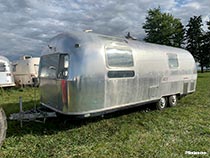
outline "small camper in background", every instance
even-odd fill
[[[6,57],[2,56],[0,56],[0,87],[10,87],[15,86],[14,80],[14,76],[13,76],[10,62]]]
[[[34,57],[26,55],[22,57],[21,56],[20,60],[13,62],[13,72],[15,80],[16,85],[23,86],[27,85],[32,86],[37,86],[36,84],[38,79],[38,75],[39,65],[40,58],[38,57]]]

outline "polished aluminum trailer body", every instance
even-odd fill
[[[64,114],[88,117],[97,114],[102,114],[111,111],[152,102],[157,102],[162,97],[174,95],[185,95],[194,92],[196,87],[197,74],[195,61],[190,53],[186,50],[153,44],[132,40],[106,36],[92,33],[77,32],[73,33],[64,33],[55,37],[50,41],[48,46],[43,52],[41,57],[39,74],[40,80],[41,100],[41,104],[60,113]]]
[[[4,56],[0,56],[0,87],[8,87],[15,86],[14,82],[14,78],[12,73],[10,61],[5,57]]]

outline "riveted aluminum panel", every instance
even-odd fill
[[[49,42],[49,46],[44,50],[41,59],[45,56],[57,53],[60,54],[68,54],[70,58],[69,62],[68,75],[66,82],[66,88],[65,90],[63,82],[57,79],[53,80],[40,77],[41,101],[42,104],[61,113],[72,115],[90,115],[88,114],[126,107],[135,104],[140,104],[157,100],[164,96],[169,96],[175,94],[187,94],[195,91],[197,76],[195,62],[191,54],[185,50],[181,49],[164,46],[137,41],[134,41],[121,38],[113,37],[90,33],[79,33],[75,32],[61,34],[55,37]],[[107,48],[111,49],[110,45],[116,48],[124,49],[132,52],[133,64],[130,59],[126,67],[116,65],[113,67],[108,65],[106,50]],[[169,65],[169,60],[175,63],[175,67]],[[119,76],[115,76],[114,71],[116,71]],[[123,76],[122,72],[128,73]],[[108,64],[113,63],[113,60]],[[173,61],[174,59],[178,62]]]

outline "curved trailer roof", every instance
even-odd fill
[[[7,60],[9,59],[3,56],[0,56],[0,61],[5,61],[9,63],[11,61]]]
[[[143,41],[133,40],[128,39],[124,38],[109,36],[94,33],[78,32],[65,32],[67,33],[62,33],[56,36],[50,40],[48,47],[47,47],[43,50],[42,55],[44,55],[56,52],[74,52],[75,48],[86,45],[92,45],[94,41],[94,46],[99,45],[104,45],[104,43],[111,42],[124,43],[131,47],[132,48],[138,50],[145,50],[153,52],[164,52],[162,51],[173,53],[185,53],[189,54],[190,53],[186,50],[179,48],[156,44],[151,43],[147,43]],[[51,51],[48,50],[50,49]]]

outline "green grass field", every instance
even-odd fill
[[[110,157],[121,157],[125,158],[134,157],[156,157],[161,158],[178,157],[210,157],[210,73],[198,74],[197,90],[196,92],[181,99],[176,107],[166,109],[162,111],[155,110],[149,106],[145,106],[121,112],[114,113],[107,115],[103,118],[99,117],[83,120],[67,120],[61,117],[47,120],[46,124],[29,122],[24,124],[21,130],[20,123],[15,121],[8,121],[7,137],[0,151],[0,157],[17,158],[43,158],[54,157],[58,158],[81,157],[96,157],[101,158]],[[7,116],[11,113],[18,112],[19,109],[18,100],[19,95],[23,97],[23,104],[26,109],[33,107],[35,102],[37,105],[39,101],[39,90],[36,88],[27,88],[23,89],[14,89],[0,90],[0,103],[6,112]],[[186,155],[185,151],[207,152],[207,155]],[[37,98],[34,100],[34,93],[36,93]]]

